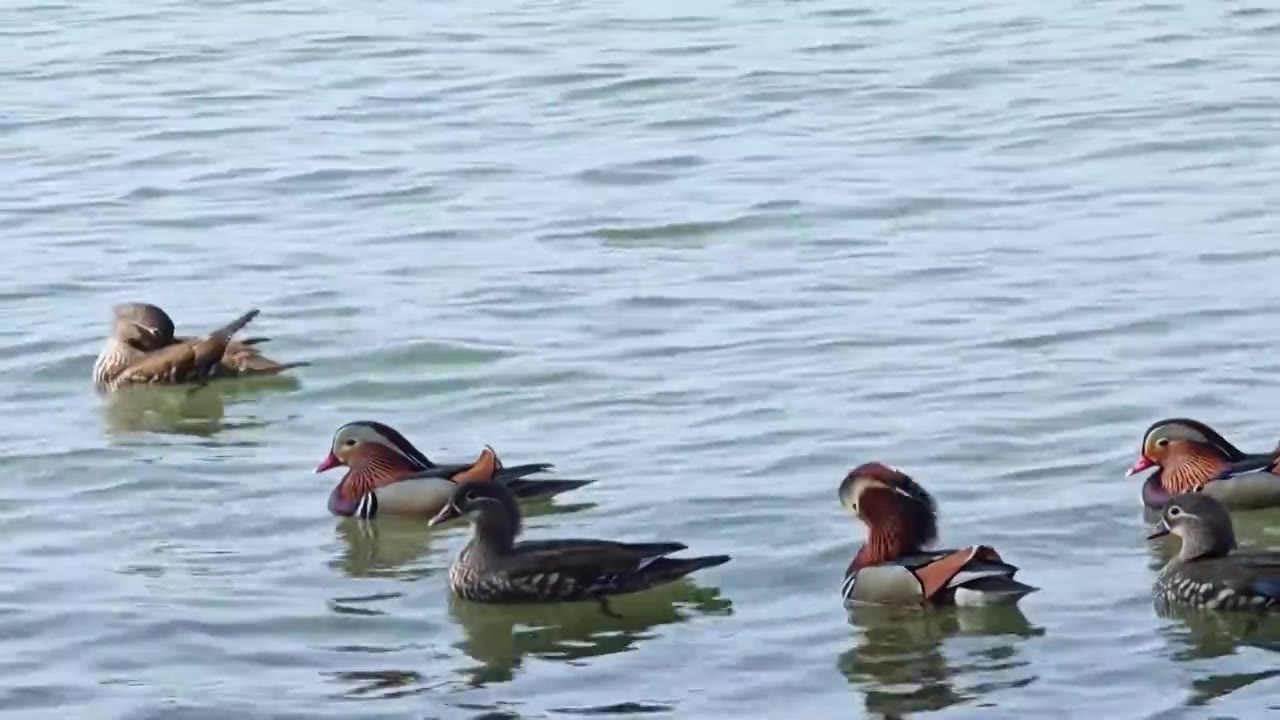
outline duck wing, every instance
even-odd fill
[[[516,544],[509,555],[504,556],[502,570],[509,583],[537,596],[570,600],[641,589],[662,580],[658,578],[670,569],[664,565],[675,562],[665,556],[687,548],[683,543],[625,543],[600,540],[567,539],[563,540],[527,541]]]
[[[842,593],[846,601],[886,604],[901,604],[918,605],[926,602],[961,603],[961,598],[970,598],[977,604],[993,604],[1016,599],[1036,589],[1013,580],[1019,568],[1003,561],[994,548],[979,545],[958,549],[921,551],[900,557],[892,561],[866,567],[846,576]]]
[[[1270,552],[1237,551],[1229,556],[1247,575],[1239,578],[1232,589],[1245,590],[1269,599],[1271,604],[1280,603],[1280,555]]]
[[[1272,453],[1248,455],[1231,463],[1228,467],[1208,481],[1202,490],[1230,508],[1239,510],[1261,508],[1280,505],[1280,474],[1277,466],[1280,461],[1280,450]]]
[[[1242,475],[1261,471],[1274,473],[1276,464],[1280,459],[1280,450],[1267,453],[1246,455],[1232,463],[1225,469],[1210,480],[1228,479]]]
[[[211,376],[214,369],[221,361],[232,335],[250,322],[260,313],[255,309],[242,315],[234,321],[204,337],[184,343],[170,345],[150,353],[120,373],[113,383],[113,388],[128,384],[176,384],[192,382],[202,382]]]
[[[233,339],[229,341],[220,362],[213,370],[213,377],[238,377],[268,375],[275,375],[295,368],[309,366],[310,362],[299,362],[281,363],[265,356],[256,346],[262,343],[270,342],[271,338],[258,336],[241,340]],[[169,344],[183,344],[197,342],[199,338],[187,337],[175,337]]]
[[[1280,557],[1273,553],[1254,551],[1236,551],[1225,557],[1195,560],[1183,563],[1179,570],[1180,576],[1191,584],[1184,591],[1192,595],[1198,593],[1201,601],[1215,608],[1234,609],[1269,607],[1280,603]]]
[[[508,467],[503,465],[491,448],[487,448],[476,462],[469,464],[437,465],[436,469],[444,471],[444,476],[458,483],[479,479],[492,479],[504,484],[520,499],[542,498],[548,497],[590,484],[595,481],[589,480],[559,479],[548,479],[538,480],[526,479],[527,476],[552,470],[554,466],[549,463],[531,463]]]

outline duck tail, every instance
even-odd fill
[[[310,366],[310,362],[303,361],[284,363],[276,363],[270,360],[271,364],[269,367],[259,368],[253,368],[260,374],[264,374],[275,375],[293,369]]]
[[[1007,575],[993,575],[969,581],[955,588],[954,593],[954,603],[959,606],[1003,606],[1015,604],[1023,597],[1039,590],[1039,588],[1022,583]]]
[[[676,580],[698,570],[717,566],[727,563],[732,557],[728,555],[715,555],[689,558],[670,558],[666,557],[656,560],[643,568],[642,572],[653,582],[658,583]]]
[[[509,466],[502,465],[500,461],[497,474],[498,478],[504,479],[508,478],[515,479],[538,473],[553,471],[554,465],[550,463],[531,463]]]
[[[257,309],[252,309],[222,328],[210,334],[229,338],[249,323],[259,315],[260,311]]]
[[[595,480],[576,480],[564,479],[530,480],[515,478],[504,484],[520,499],[546,498],[583,487],[592,484]],[[507,473],[519,470],[525,466],[518,466],[501,471]]]

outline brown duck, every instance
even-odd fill
[[[837,491],[842,505],[869,528],[867,541],[857,552],[845,574],[842,592],[846,605],[861,604],[916,606],[938,605],[979,606],[1013,605],[1026,595],[1038,589],[1013,579],[1019,568],[1004,561],[993,548],[980,544],[957,549],[927,549],[937,536],[936,504],[930,494],[902,471],[874,462],[861,465],[849,472]]]
[[[96,360],[93,373],[95,385],[102,389],[114,390],[132,384],[160,384],[203,383],[210,379],[273,375],[308,363],[279,363],[262,355],[255,346],[270,339],[261,337],[236,340],[231,337],[258,315],[258,310],[252,310],[222,328],[202,337],[176,337],[173,320],[158,306],[145,303],[127,303],[113,307],[113,332]]]

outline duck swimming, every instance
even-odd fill
[[[605,614],[617,617],[608,604],[608,596],[636,592],[677,580],[694,571],[724,564],[731,559],[727,554],[687,558],[670,558],[672,554],[688,548],[679,542],[629,543],[590,539],[543,540],[515,542],[521,531],[521,513],[515,494],[504,483],[488,480],[458,484],[444,508],[429,522],[433,525],[467,515],[473,524],[473,536],[449,568],[449,586],[457,596],[480,603],[535,603],[597,600]]]
[[[1022,597],[1038,589],[1013,579],[1019,568],[1005,562],[992,547],[981,545],[945,550],[925,550],[937,536],[936,504],[930,493],[904,473],[876,462],[862,464],[848,473],[837,491],[842,505],[866,525],[869,531],[866,543],[857,552],[846,572],[842,592],[846,604],[983,606],[1015,604]]]
[[[328,508],[333,515],[371,518],[378,514],[419,515],[429,518],[442,510],[458,484],[479,480],[491,480],[504,484],[520,499],[546,498],[590,484],[591,480],[533,480],[525,476],[550,470],[553,466],[547,462],[504,467],[492,448],[486,448],[475,462],[459,464],[435,464],[393,427],[377,421],[354,421],[339,427],[333,437],[329,454],[315,470],[319,474],[339,466],[346,466],[348,470],[329,495]]]
[[[1204,493],[1186,493],[1172,497],[1162,510],[1160,521],[1151,530],[1148,540],[1171,534],[1178,536],[1181,541],[1178,555],[1169,561],[1153,582],[1153,599],[1158,603],[1227,610],[1280,608],[1280,552],[1238,552],[1231,517],[1221,502]]]
[[[95,361],[92,380],[100,390],[114,390],[133,384],[165,384],[202,383],[212,379],[278,374],[308,363],[278,363],[262,355],[255,346],[270,339],[262,337],[236,340],[231,337],[256,317],[260,311],[251,310],[222,328],[202,337],[176,337],[173,321],[163,309],[149,303],[125,303],[114,306],[112,333]]]
[[[1229,510],[1246,510],[1280,506],[1280,473],[1277,469],[1280,452],[1253,454],[1243,452],[1206,424],[1188,418],[1169,418],[1153,423],[1144,434],[1138,458],[1128,470],[1126,476],[1157,468],[1142,485],[1142,498],[1145,507],[1158,511],[1175,495],[1199,490],[1217,499]]]

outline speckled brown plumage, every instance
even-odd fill
[[[163,309],[149,303],[124,303],[114,307],[112,335],[96,360],[93,373],[94,381],[99,388],[114,389],[132,384],[203,382],[212,379],[278,374],[287,370],[304,366],[308,363],[280,363],[263,356],[256,347],[270,338],[256,337],[239,340],[231,338],[227,329],[244,319],[243,317],[220,331],[201,337],[176,336],[173,321]]]
[[[110,383],[112,389],[134,384],[169,384],[202,383],[212,378],[216,370],[221,364],[233,334],[249,323],[260,313],[255,309],[246,313],[227,325],[201,338],[172,343],[148,353],[141,359],[131,364],[116,376]]]
[[[1181,605],[1218,610],[1260,610],[1280,608],[1280,553],[1237,551],[1231,518],[1224,506],[1217,500],[1202,493],[1189,493],[1172,497],[1162,510],[1160,522],[1150,532],[1149,538],[1172,534],[1179,536],[1181,543],[1178,554],[1161,571],[1152,585],[1153,599],[1158,605]]]

